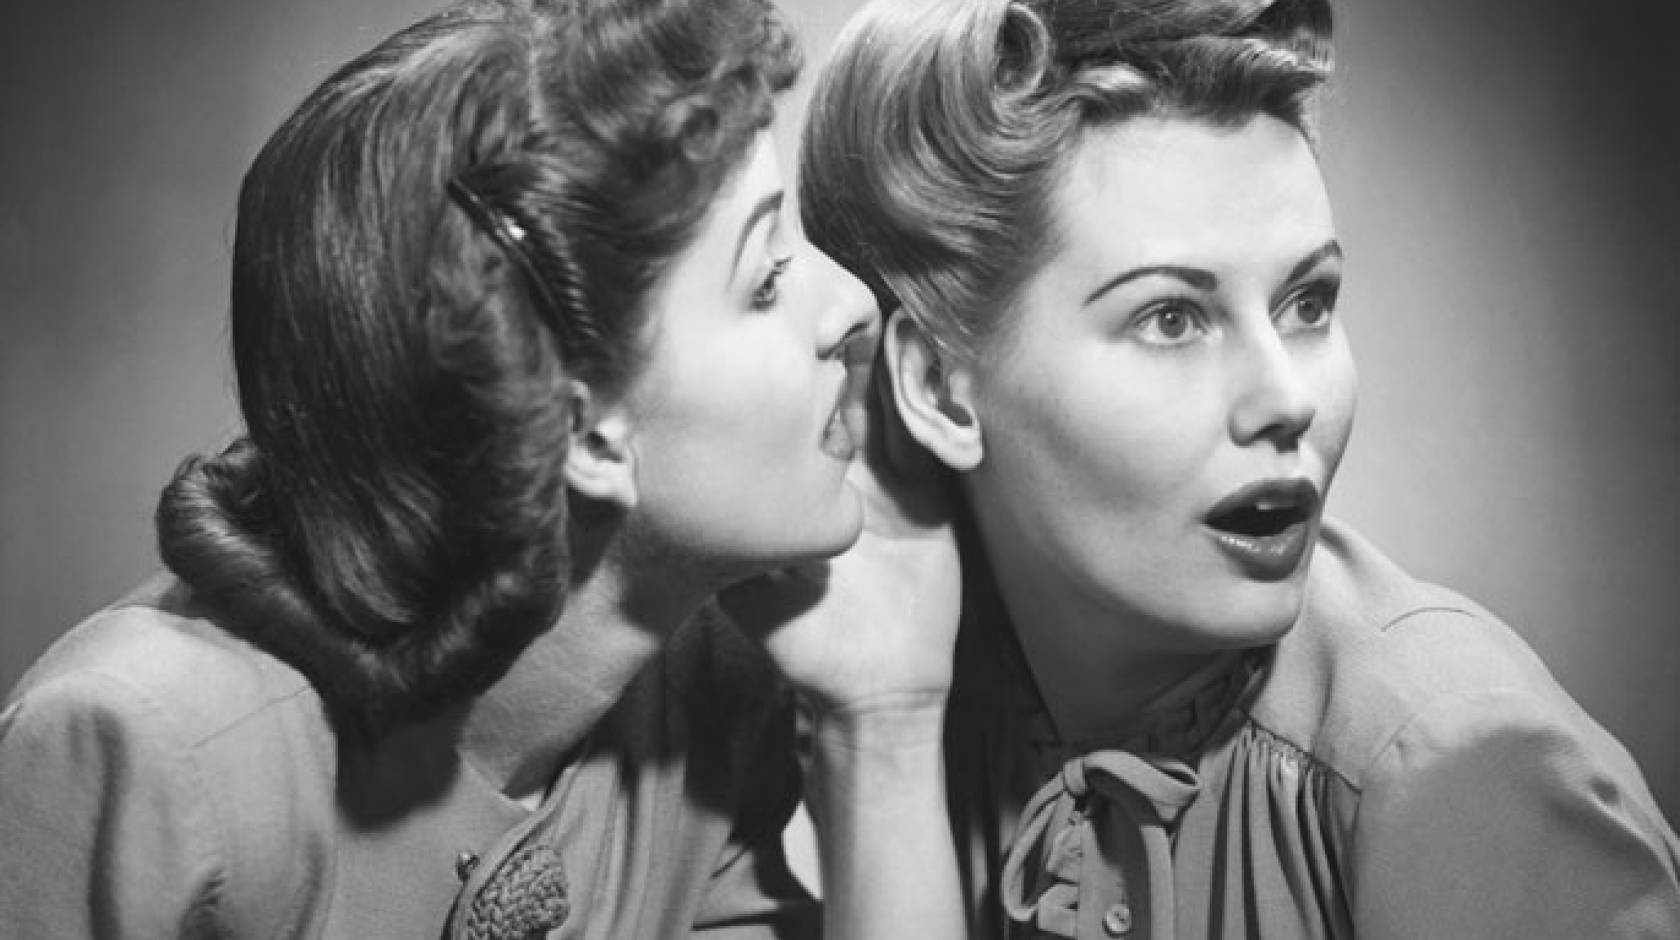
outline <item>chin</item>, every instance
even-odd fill
[[[864,530],[864,513],[861,496],[847,483],[844,494],[844,505],[838,509],[829,525],[824,527],[816,548],[812,557],[832,557],[843,553],[855,545]]]
[[[1304,581],[1290,580],[1280,582],[1245,582],[1217,595],[1221,602],[1219,610],[1213,611],[1206,625],[1209,637],[1222,648],[1235,649],[1268,645],[1282,639],[1298,621],[1304,602]]]
[[[1293,628],[1299,617],[1305,597],[1304,584],[1294,580],[1267,582],[1225,577],[1199,581],[1193,591],[1175,590],[1165,595],[1157,595],[1154,603],[1140,608],[1162,633],[1159,640],[1184,652],[1219,652],[1266,646],[1280,640]]]
[[[834,500],[828,511],[820,514],[809,511],[790,511],[785,518],[799,526],[783,532],[780,545],[763,556],[763,568],[772,569],[830,558],[844,553],[857,542],[864,529],[864,512],[861,496],[847,484]]]

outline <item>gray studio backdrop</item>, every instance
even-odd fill
[[[1419,574],[1463,589],[1505,617],[1537,647],[1566,686],[1634,750],[1671,818],[1680,812],[1680,511],[1680,225],[1680,125],[1664,65],[1680,60],[1680,34],[1659,0],[1588,3],[1526,0],[1348,0],[1340,5],[1338,80],[1326,110],[1324,157],[1350,262],[1344,307],[1362,369],[1362,415],[1331,506]],[[240,172],[281,115],[335,63],[433,5],[423,0],[63,0],[15,12],[0,35],[0,687],[7,687],[57,634],[155,568],[149,518],[157,488],[183,453],[217,447],[236,431],[224,321],[232,211]],[[816,59],[853,4],[786,0]]]

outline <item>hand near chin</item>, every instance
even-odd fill
[[[879,372],[869,408],[869,432],[863,458],[854,464],[848,478],[863,500],[865,520],[860,540],[840,556],[773,572],[730,587],[718,598],[726,611],[762,643],[818,716],[844,721],[926,714],[941,715],[951,680],[952,660],[960,603],[960,569],[950,513],[949,482],[940,464],[910,438],[895,413],[883,405],[886,389]]]

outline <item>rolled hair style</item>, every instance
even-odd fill
[[[841,34],[813,92],[801,155],[801,206],[810,240],[869,284],[884,310],[901,303],[945,354],[971,358],[981,353],[1036,261],[1055,243],[1049,199],[1064,162],[1084,130],[1142,115],[1179,115],[1231,125],[1263,113],[1285,120],[1312,139],[1308,102],[1329,72],[1331,16],[1328,0],[939,0],[910,6],[875,0]]]
[[[485,690],[559,615],[569,586],[574,515],[562,473],[573,416],[573,382],[610,395],[636,373],[648,290],[693,234],[799,67],[797,46],[764,0],[470,0],[403,30],[334,73],[295,110],[257,156],[241,187],[233,258],[232,335],[239,399],[248,434],[219,455],[188,458],[163,491],[155,516],[161,556],[221,626],[295,666],[318,688],[339,729],[375,735],[394,722],[424,717]]]

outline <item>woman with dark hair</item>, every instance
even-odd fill
[[[964,517],[965,606],[948,740],[950,795],[974,936],[1266,938],[1680,937],[1680,847],[1628,753],[1572,701],[1518,636],[1469,599],[1411,578],[1321,509],[1352,426],[1356,375],[1336,306],[1343,261],[1308,122],[1309,99],[1328,72],[1330,9],[1322,0],[878,0],[847,28],[815,92],[803,153],[802,200],[811,238],[867,280],[891,314],[884,342],[897,410],[913,436],[956,473]]]
[[[785,672],[811,710],[810,800],[820,828],[829,936],[925,935],[955,895],[954,870],[927,865],[948,855],[938,744],[956,619],[955,546],[906,481],[889,493],[865,465],[867,376],[880,330],[868,292],[781,222],[782,185],[767,131],[774,95],[794,79],[797,47],[763,0],[470,1],[400,32],[326,79],[268,141],[243,182],[233,260],[232,337],[246,436],[218,456],[186,461],[156,510],[160,551],[171,573],[73,629],[25,676],[0,717],[0,921],[18,937],[753,937],[814,935],[818,910],[787,869],[779,838],[801,791]],[[751,621],[729,622],[709,600],[731,584]]]

